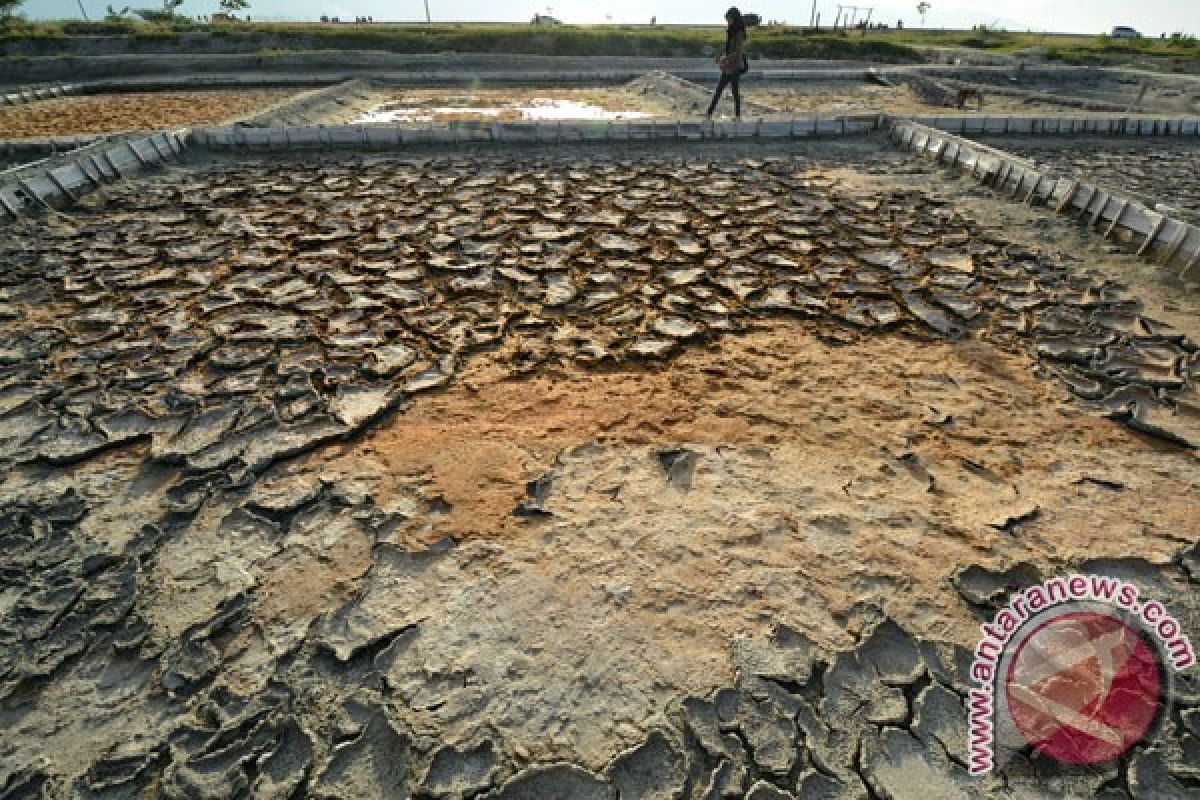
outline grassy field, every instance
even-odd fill
[[[1143,57],[1184,61],[1200,59],[1200,40],[1190,36],[1169,37],[1165,40],[1156,38],[1114,39],[1106,35],[1095,36],[1047,33],[1023,33],[984,29],[977,31],[904,30],[872,31],[866,33],[867,40],[878,38],[918,48],[929,47],[953,47],[1012,54],[1037,52],[1052,60],[1116,60]]]
[[[587,26],[536,27],[524,25],[437,24],[433,25],[261,24],[182,26],[125,22],[117,23],[40,22],[11,25],[2,38],[63,38],[84,35],[127,35],[133,40],[160,41],[192,31],[206,30],[229,39],[252,41],[269,35],[274,41],[272,46],[285,50],[325,49],[380,50],[401,53],[445,53],[454,52],[594,56],[680,57],[713,55],[723,43],[723,31],[710,27]],[[751,57],[867,60],[893,62],[920,62],[923,56],[910,46],[882,39],[830,33],[806,35],[796,29],[759,28],[752,35]]]
[[[126,35],[133,41],[165,41],[185,33],[204,31],[248,43],[268,35],[278,49],[364,49],[411,53],[474,52],[590,56],[704,56],[713,54],[722,42],[722,32],[718,27],[656,26],[576,26],[542,27],[508,24],[395,24],[247,23],[204,26],[182,19],[176,23],[51,21],[43,22],[9,21],[0,33],[0,39],[52,39],[94,35]],[[1133,60],[1164,65],[1200,62],[1200,43],[1193,37],[1121,40],[1104,36],[1022,33],[989,30],[947,31],[917,29],[839,32],[770,26],[752,30],[750,52],[757,58],[807,58],[914,62],[923,60],[922,51],[931,48],[958,48],[1008,54],[1028,54],[1070,63],[1121,63]]]

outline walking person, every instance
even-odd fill
[[[741,13],[736,7],[732,7],[724,14],[727,25],[725,46],[722,54],[715,59],[721,70],[720,78],[705,117],[711,117],[726,86],[731,87],[735,108],[735,116],[740,121],[741,114],[740,77],[748,71],[749,67],[745,56],[746,26]]]

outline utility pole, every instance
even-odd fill
[[[869,24],[869,20],[874,8],[872,7],[849,5],[842,5],[838,4],[838,20],[835,24],[835,30],[838,26],[838,22],[842,23],[843,27],[848,30],[857,23],[859,12],[863,11],[867,12],[865,24]],[[843,21],[843,10],[846,11]]]
[[[77,0],[82,16],[85,21],[89,21],[89,17],[83,4],[82,0]]]
[[[431,19],[428,0],[424,0],[424,5],[426,13],[427,25],[431,25]]]
[[[810,28],[816,27],[817,13],[816,9],[817,5],[817,0],[813,0],[811,13],[810,18]]]

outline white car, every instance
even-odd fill
[[[1134,28],[1126,26],[1114,26],[1110,34],[1112,38],[1140,38],[1141,34]]]

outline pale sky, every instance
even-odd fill
[[[1200,0],[942,0],[929,0],[932,7],[925,20],[928,27],[966,28],[978,23],[995,24],[1013,30],[1055,31],[1093,33],[1105,32],[1115,25],[1129,25],[1150,36],[1179,30],[1200,36]],[[731,0],[641,0],[635,3],[607,0],[428,0],[434,21],[527,21],[535,13],[551,13],[566,23],[647,22],[653,14],[663,23],[719,23]],[[323,14],[347,19],[370,15],[377,21],[412,21],[425,19],[423,0],[252,0],[249,12],[253,18],[270,19],[314,20]],[[33,18],[80,17],[79,1],[92,19],[103,17],[108,0],[26,0],[21,12]],[[765,19],[779,19],[794,23],[807,23],[811,12],[812,0],[735,0],[743,12],[757,12]],[[915,2],[877,1],[872,19],[894,24],[901,17],[908,27],[919,27],[920,21]],[[205,14],[218,10],[218,0],[186,0],[181,11],[190,15]],[[824,25],[832,22],[838,4],[832,0],[816,0]],[[157,7],[160,0],[118,0],[113,6]],[[841,0],[866,6],[873,0]]]

